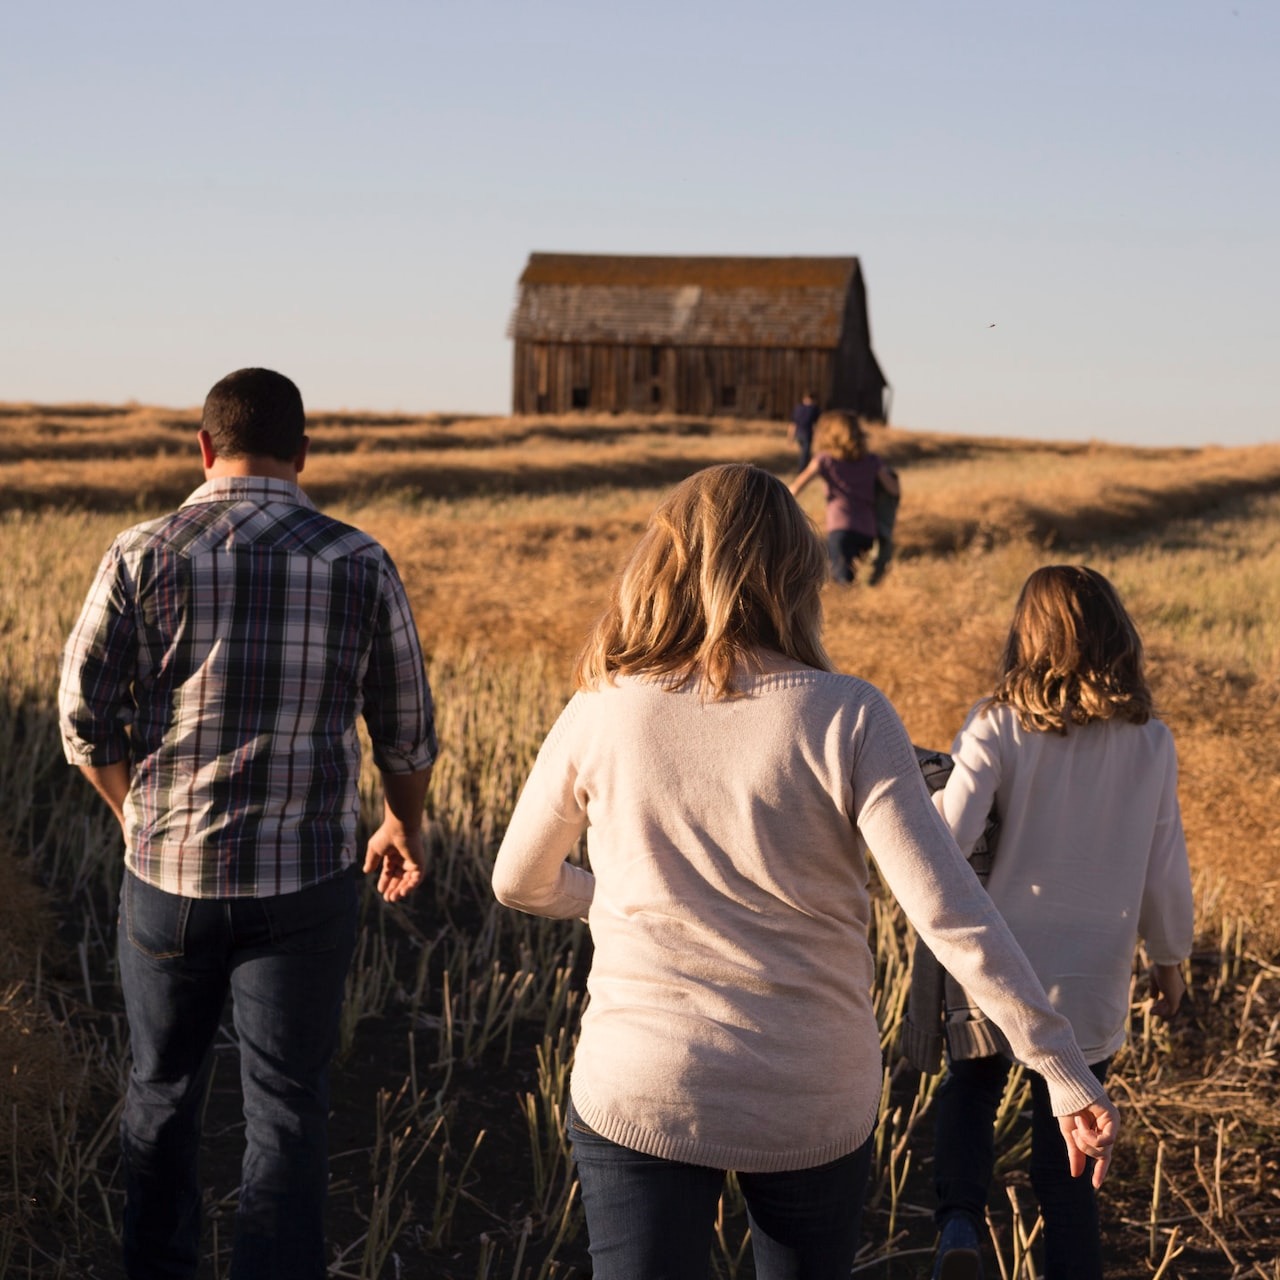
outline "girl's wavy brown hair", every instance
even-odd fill
[[[823,670],[833,669],[821,641],[820,591],[827,574],[826,552],[812,523],[780,480],[759,468],[744,464],[728,464],[704,469],[678,485],[657,508],[612,589],[610,602],[585,643],[575,666],[575,687],[593,689],[621,674],[672,675],[701,680],[713,699],[736,696],[735,675],[754,666],[760,649],[772,649],[804,665]]]
[[[815,426],[815,448],[817,452],[829,454],[841,460],[856,461],[866,454],[866,441],[865,432],[860,422],[842,410],[832,410],[822,413]]]
[[[1144,671],[1142,642],[1136,627],[1111,583],[1102,574],[1085,566],[1055,565],[1036,569],[1026,581],[1018,599],[991,703],[1011,706],[1024,729],[1065,734],[1068,726],[1118,719],[1142,725],[1155,713]]]

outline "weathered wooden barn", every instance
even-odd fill
[[[846,408],[869,420],[886,420],[888,386],[871,348],[864,283],[858,258],[676,257],[532,253],[520,278],[518,299],[508,332],[514,340],[513,413],[561,413],[573,410],[682,413],[787,418],[806,389],[814,391],[823,408]]]

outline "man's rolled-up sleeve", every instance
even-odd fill
[[[364,716],[370,736],[374,761],[380,770],[390,774],[415,772],[432,765],[438,753],[433,703],[426,675],[419,637],[401,580],[390,557],[384,553],[384,566],[376,623],[364,687]]]
[[[105,555],[64,651],[58,697],[60,729],[65,756],[70,764],[104,766],[127,759],[129,752],[128,732],[133,710],[131,688],[136,668],[136,628],[128,568],[116,545]]]

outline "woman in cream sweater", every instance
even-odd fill
[[[930,802],[906,732],[888,701],[865,681],[834,673],[820,641],[820,589],[827,573],[822,543],[783,483],[756,467],[734,464],[703,470],[677,487],[651,517],[577,663],[577,692],[547,736],[513,815],[494,868],[494,890],[503,903],[542,916],[588,919],[594,946],[588,1001],[572,1074],[569,1126],[587,1219],[595,1280],[688,1280],[705,1276],[724,1172],[736,1170],[748,1207],[760,1280],[848,1278],[882,1080],[879,1036],[872,1005],[873,959],[868,946],[868,850],[915,927],[1006,1032],[1013,1052],[1045,1077],[1073,1169],[1102,1182],[1119,1123],[1116,1111]],[[585,830],[591,870],[570,856]]]

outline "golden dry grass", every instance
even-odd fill
[[[828,643],[836,662],[884,687],[919,742],[945,747],[969,704],[984,693],[1017,587],[1034,565],[1063,557],[1096,563],[1118,581],[1147,636],[1160,701],[1180,743],[1185,817],[1198,868],[1231,882],[1229,896],[1274,949],[1279,853],[1272,817],[1280,776],[1270,763],[1268,744],[1280,740],[1280,513],[1270,496],[1280,491],[1280,445],[1235,449],[1157,449],[950,436],[877,428],[871,444],[902,470],[904,490],[895,570],[879,589],[827,593]],[[750,460],[788,475],[793,457],[776,422],[666,417],[463,418],[317,414],[309,421],[314,443],[303,483],[318,501],[366,527],[390,548],[405,578],[428,648],[474,645],[494,661],[538,651],[565,672],[613,576],[660,494],[675,480],[713,461]],[[0,406],[0,506],[34,509],[42,547],[61,542],[57,573],[86,579],[123,511],[161,509],[179,500],[200,480],[192,443],[196,412],[143,408]],[[804,503],[817,516],[823,499],[814,485]],[[67,506],[112,513],[63,516]]]
[[[919,743],[945,748],[970,704],[985,692],[1019,584],[1035,565],[1061,559],[1094,563],[1119,585],[1147,639],[1157,698],[1180,747],[1182,808],[1207,928],[1242,931],[1260,982],[1238,1022],[1270,1029],[1265,1045],[1235,1037],[1234,1006],[1208,1009],[1195,1029],[1209,1057],[1167,1089],[1126,1072],[1134,1113],[1176,1147],[1186,1185],[1200,1177],[1202,1136],[1226,1117],[1232,1134],[1257,1131],[1261,1162],[1273,1160],[1274,1035],[1268,982],[1280,947],[1280,840],[1273,817],[1280,795],[1273,753],[1280,736],[1280,445],[1244,449],[1160,450],[929,435],[886,428],[873,431],[872,445],[901,468],[904,492],[895,568],[881,587],[826,591],[827,642],[836,664],[883,687]],[[490,419],[313,414],[313,447],[303,484],[325,508],[369,530],[390,548],[406,581],[426,646],[440,664],[445,751],[432,793],[469,796],[501,775],[500,795],[510,798],[568,679],[571,659],[650,510],[669,485],[705,464],[743,458],[789,476],[794,459],[778,423],[670,418]],[[38,823],[23,813],[30,792],[56,784],[23,772],[23,760],[52,759],[51,701],[58,653],[98,559],[120,526],[178,503],[201,479],[192,442],[196,413],[147,408],[0,406],[0,678],[18,735],[0,769],[9,826],[38,841]],[[31,1168],[43,1158],[37,1128],[54,1135],[50,1096],[80,1087],[65,1027],[37,998],[33,955],[52,946],[43,896],[14,858],[0,855],[0,978],[0,1072],[13,1084],[0,1134]],[[507,811],[492,798],[457,802],[475,827],[462,836],[482,867]],[[98,808],[75,816],[88,846],[115,839]],[[461,705],[445,672],[460,653],[471,684]],[[1146,1173],[1130,1170],[1119,1185],[1140,1201]],[[1233,1228],[1245,1233],[1254,1193],[1247,1192]],[[498,722],[515,701],[521,707],[519,728]],[[822,499],[815,486],[803,501],[817,515]]]
[[[19,1149],[24,1165],[43,1158],[57,1139],[45,1122],[51,1100],[76,1088],[82,1072],[69,1052],[64,1028],[52,1017],[40,994],[40,972],[56,949],[55,920],[46,893],[33,882],[28,869],[6,849],[0,848],[0,1069],[4,1104],[0,1109],[0,1150],[11,1165]],[[0,1214],[10,1206],[0,1204]]]

